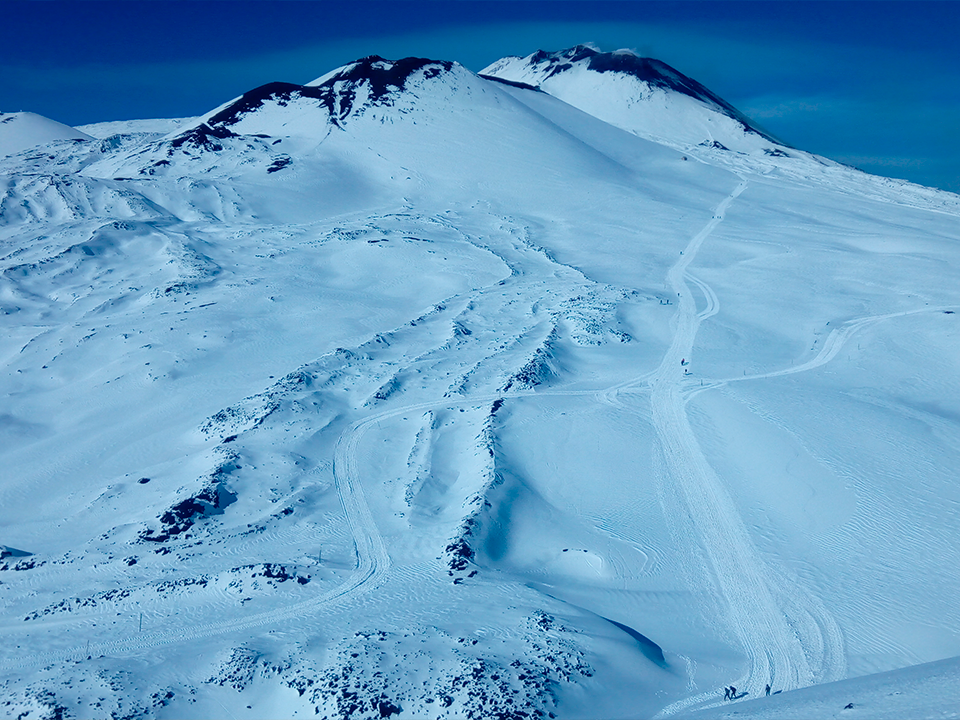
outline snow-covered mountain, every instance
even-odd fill
[[[92,140],[91,136],[79,130],[34,113],[26,112],[4,113],[0,112],[0,156],[11,155],[27,149],[59,140],[78,141]]]
[[[957,707],[960,646],[956,471],[960,468],[960,289],[960,197],[866,174],[777,144],[712,93],[659,62],[580,48],[502,60],[479,76],[452,62],[368,57],[302,85],[272,82],[194,119],[87,126],[91,141],[57,141],[0,158],[0,556],[0,709],[16,717],[659,717],[691,715],[879,717],[890,708],[932,718]],[[888,700],[902,682],[925,690]]]
[[[579,45],[563,51],[551,52],[538,51],[524,58],[508,57],[497,61],[481,71],[480,76],[540,89],[615,126],[647,138],[673,145],[704,145],[744,152],[784,153],[786,148],[733,107],[701,84],[657,59],[640,57],[628,49],[605,54],[590,46]]]

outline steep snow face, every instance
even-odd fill
[[[699,83],[658,60],[640,57],[627,49],[605,54],[584,44],[563,51],[553,52],[538,51],[524,58],[513,56],[496,61],[480,72],[481,76],[538,88],[605,121],[641,136],[676,145],[703,145],[745,152],[774,152],[783,146],[754,125],[735,108]]]
[[[0,113],[0,156],[11,155],[41,145],[60,140],[84,141],[93,139],[93,137],[77,129],[34,113],[26,112]]]

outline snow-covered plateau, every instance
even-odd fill
[[[255,89],[197,118],[103,123],[76,129],[24,112],[0,118],[0,717],[32,718],[958,718],[960,710],[960,196],[858,171],[781,144],[701,85],[657,61],[580,47],[496,62],[479,75],[444,60],[365,58],[303,85],[278,82]]]

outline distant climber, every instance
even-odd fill
[[[724,697],[725,701],[730,699],[730,687],[725,687],[724,690],[725,692]]]
[[[766,684],[765,689],[765,694],[766,696],[770,696],[771,690],[771,686],[770,684]]]
[[[737,695],[737,691],[735,687],[736,686],[730,686],[730,699],[736,699]]]

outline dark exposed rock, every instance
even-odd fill
[[[374,54],[350,64],[321,84],[314,86],[304,86],[283,82],[272,82],[249,91],[227,107],[209,118],[207,122],[184,133],[170,142],[174,148],[187,144],[218,152],[222,147],[220,140],[236,136],[229,128],[248,115],[255,112],[269,102],[284,106],[295,100],[303,98],[315,100],[319,108],[323,108],[333,124],[340,127],[350,114],[363,110],[357,105],[358,89],[365,85],[364,101],[367,106],[392,104],[391,95],[405,89],[407,81],[415,73],[421,70],[425,79],[433,78],[451,70],[453,62],[410,57],[390,62]],[[275,172],[289,164],[290,159],[275,160],[267,172]]]
[[[267,169],[267,173],[274,173],[288,166],[292,163],[292,159],[288,156],[282,156],[275,159],[271,165]]]
[[[700,146],[727,151],[730,149],[721,143],[715,140],[711,141],[704,141],[700,143]]]
[[[238,136],[223,126],[204,123],[185,132],[170,141],[170,150],[182,148],[186,146],[209,151],[220,151],[224,148],[220,140]]]
[[[485,79],[513,87],[530,90],[537,92],[543,92],[539,87],[523,82],[510,80],[489,75],[480,74],[479,76]]]
[[[469,546],[465,538],[461,536],[457,538],[445,548],[445,553],[449,555],[448,565],[452,571],[461,571],[466,569],[469,563],[474,559],[475,553],[473,549]]]
[[[200,492],[177,503],[160,515],[159,520],[163,527],[159,530],[151,529],[144,530],[140,535],[140,540],[151,542],[164,542],[189,530],[198,521],[211,516],[222,514],[224,509],[236,501],[237,495],[228,489],[224,482],[229,474],[241,468],[233,455],[219,465],[210,475],[208,485]]]
[[[531,56],[529,64],[543,69],[545,80],[572,68],[574,64],[585,62],[589,70],[600,73],[618,73],[632,76],[650,85],[688,96],[706,104],[740,123],[746,129],[779,144],[783,143],[771,136],[730,104],[701,84],[667,64],[656,59],[641,57],[631,52],[604,53],[585,45],[579,45],[557,52],[539,51]]]
[[[303,86],[292,83],[282,82],[271,82],[244,93],[239,99],[223,110],[208,119],[208,124],[219,126],[230,125],[236,122],[248,113],[256,111],[268,101],[273,101],[279,104],[284,105],[297,93],[303,90]]]

